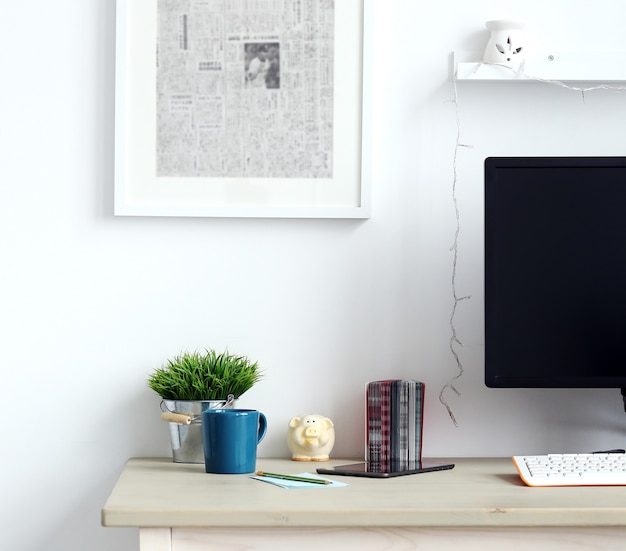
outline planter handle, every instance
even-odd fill
[[[192,416],[182,414],[173,412],[162,412],[161,417],[163,420],[183,425],[190,425],[193,419]]]
[[[169,410],[163,399],[160,405],[162,411],[161,418],[166,421],[182,425],[189,425],[193,423],[201,423],[201,415],[195,415],[188,413],[183,413]],[[229,394],[225,402],[214,409],[221,409],[232,405],[235,399],[233,394]]]

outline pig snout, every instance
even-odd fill
[[[312,444],[316,444],[319,440],[320,434],[317,428],[313,427],[307,427],[304,432],[304,438],[307,443]]]
[[[315,427],[307,427],[304,434],[306,438],[318,438],[319,436],[319,432],[317,428]]]

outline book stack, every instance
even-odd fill
[[[369,382],[366,388],[367,416],[366,431],[366,461],[370,463],[380,465],[383,470],[392,467],[396,469],[412,468],[415,463],[421,461],[424,395],[424,383],[412,380],[382,380]]]

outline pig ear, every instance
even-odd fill
[[[295,428],[300,422],[300,417],[294,417],[290,420],[289,425],[290,428]]]
[[[330,418],[324,418],[323,420],[326,428],[331,428],[334,426],[333,423]]]

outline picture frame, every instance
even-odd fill
[[[231,166],[223,160],[236,152],[238,170],[253,158],[258,160],[260,148],[267,152],[268,161],[256,172],[214,173],[202,163],[187,161],[189,149],[182,148],[185,158],[182,162],[168,149],[176,141],[163,138],[164,128],[178,121],[173,107],[157,107],[157,45],[157,0],[116,0],[116,50],[114,216],[302,218],[349,218],[362,219],[370,217],[370,96],[371,84],[369,50],[371,0],[345,0],[333,3],[318,2],[332,7],[334,18],[332,28],[332,122],[325,124],[327,135],[332,132],[332,147],[327,143],[311,162],[307,162],[308,144],[302,148],[304,161],[300,164],[290,146],[270,149],[266,142],[274,140],[273,126],[259,139],[257,134],[233,133],[225,122],[218,136],[233,135],[244,143],[229,148],[232,139],[217,142],[217,147],[207,148],[195,157],[203,160],[207,150],[210,156],[223,159],[216,167]],[[264,97],[278,98],[289,93],[289,82],[280,90],[257,91],[253,100],[246,96],[242,81],[237,80],[234,88],[247,105],[255,100],[262,106]],[[258,36],[236,36],[242,45],[237,51],[244,58],[243,45],[260,48]],[[221,121],[243,118],[236,103],[232,103],[234,115],[224,115]],[[283,57],[299,47],[295,42],[285,41]],[[167,74],[163,81],[178,84],[180,80]],[[313,91],[313,104],[325,94]],[[331,162],[315,162],[324,153]],[[239,163],[240,151],[244,151],[245,162]],[[159,49],[159,64],[164,66],[163,55]],[[289,75],[289,68],[280,73],[286,79]],[[196,4],[208,6],[212,4],[198,0]],[[280,40],[280,36],[270,36],[266,40]],[[205,97],[194,96],[197,105]],[[293,89],[289,97],[299,99]],[[188,174],[185,170],[196,170],[200,173]],[[325,123],[319,113],[317,122]],[[242,79],[245,72],[242,61]],[[300,112],[294,109],[294,118]],[[282,155],[286,160],[276,161]]]

